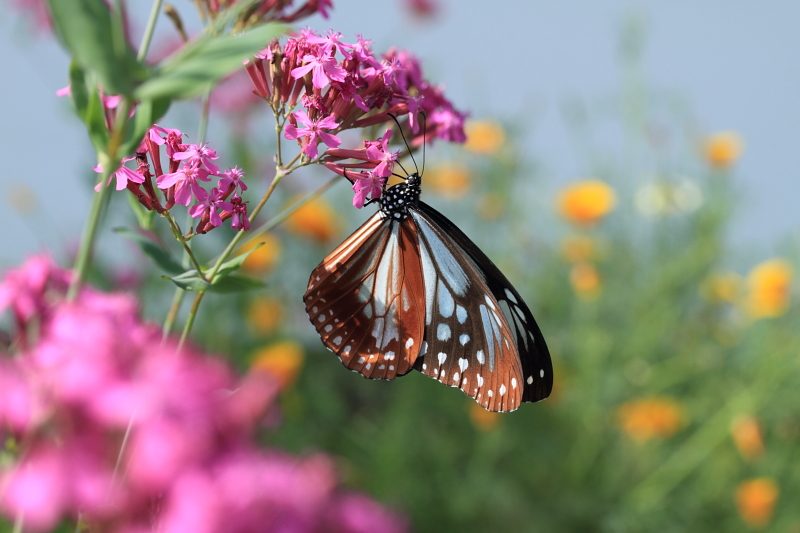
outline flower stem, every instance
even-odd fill
[[[137,56],[138,61],[144,61],[150,46],[158,18],[158,14],[160,13],[163,0],[155,0],[153,3],[146,27],[144,33]]]
[[[201,301],[206,291],[202,290],[197,293],[194,300],[185,324],[179,341],[178,350],[179,352],[181,350],[186,340],[195,320],[199,307]]]

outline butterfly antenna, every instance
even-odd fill
[[[390,113],[386,113],[396,122],[401,136],[408,150],[410,156],[415,166],[415,170],[419,176],[419,168],[416,163],[410,146],[403,132],[402,127],[399,122],[395,115]],[[398,162],[398,164],[403,170],[407,175],[408,173]]]
[[[422,172],[420,172],[420,179],[424,173],[426,157],[425,155],[426,145],[427,118],[424,111],[419,111],[423,119],[423,159]]]

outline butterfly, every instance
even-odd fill
[[[338,356],[344,366],[368,378],[390,380],[416,370],[451,387],[457,387],[489,411],[514,411],[524,402],[536,402],[549,396],[554,377],[548,347],[529,309],[517,291],[496,266],[457,226],[421,199],[421,176],[417,171],[385,191],[377,200],[381,208],[330,254],[312,271],[304,298],[307,314],[326,347]]]

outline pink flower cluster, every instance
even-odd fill
[[[123,164],[114,174],[117,190],[128,189],[135,194],[139,203],[149,210],[155,210],[160,213],[172,208],[176,203],[188,206],[193,200],[198,202],[189,209],[190,216],[200,219],[195,233],[205,233],[222,224],[225,219],[232,218],[232,229],[249,230],[250,224],[247,214],[247,203],[242,200],[240,193],[247,190],[247,186],[242,180],[244,172],[236,166],[223,173],[214,162],[218,157],[215,151],[206,145],[182,144],[183,133],[176,129],[167,129],[154,125],[150,130],[136,152],[136,157],[123,159]],[[163,171],[160,146],[165,147],[169,167],[167,174]],[[217,186],[208,191],[199,182],[211,182],[210,176],[218,177]],[[163,191],[165,202],[163,205],[153,185],[153,177],[157,188]],[[136,170],[126,167],[124,163],[135,159],[138,166]],[[103,172],[99,164],[94,171]],[[153,167],[151,172],[148,154]],[[99,183],[95,190],[101,189]]]
[[[456,110],[440,89],[424,79],[419,60],[409,52],[393,49],[377,58],[370,49],[370,41],[358,36],[356,42],[349,44],[342,41],[343,35],[333,29],[322,35],[306,28],[298,35],[289,39],[282,48],[277,40],[245,65],[255,87],[254,93],[268,101],[276,109],[301,105],[304,109],[289,114],[284,136],[288,139],[297,141],[304,155],[313,160],[319,157],[319,143],[326,144],[327,150],[320,160],[331,170],[350,179],[353,169],[359,169],[357,182],[353,184],[356,195],[354,205],[362,207],[367,196],[379,197],[375,184],[391,175],[398,153],[388,149],[391,130],[375,141],[366,142],[363,148],[356,150],[340,149],[341,140],[336,134],[343,130],[377,125],[399,119],[405,136],[414,147],[421,145],[425,136],[457,142],[465,142],[464,124],[465,114]],[[362,163],[342,164],[342,159],[359,158]]]
[[[0,353],[0,442],[6,444],[6,458],[0,466],[0,512],[24,531],[50,531],[66,521],[88,530],[134,533],[146,531],[212,533],[291,531],[295,532],[398,533],[405,530],[405,523],[369,498],[339,490],[331,461],[323,456],[296,458],[276,450],[262,450],[253,445],[253,434],[272,404],[277,385],[262,374],[237,378],[222,361],[188,347],[179,352],[172,341],[162,342],[159,329],[138,319],[137,302],[130,296],[106,294],[86,289],[70,304],[62,299],[69,273],[54,266],[47,258],[39,257],[8,273],[0,286],[0,313],[10,307],[17,326],[9,337],[16,354]]]

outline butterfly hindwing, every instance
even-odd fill
[[[512,331],[522,367],[524,382],[522,401],[527,402],[539,401],[549,396],[553,382],[553,373],[550,355],[543,336],[531,312],[517,291],[497,267],[462,231],[443,215],[420,200],[417,209],[449,238],[464,255],[468,256],[473,266],[479,271]]]
[[[459,388],[485,408],[494,411],[510,411],[519,407],[523,397],[523,369],[519,359],[513,331],[482,275],[470,259],[435,222],[418,210],[409,209],[417,228],[425,291],[425,341],[422,357],[417,359],[416,368],[425,374],[447,385]]]
[[[391,379],[410,371],[419,353],[424,331],[424,289],[417,243],[416,227],[409,221],[390,221],[379,211],[338,247],[312,272],[304,299],[307,311],[324,344],[339,357],[346,367],[371,379]]]

